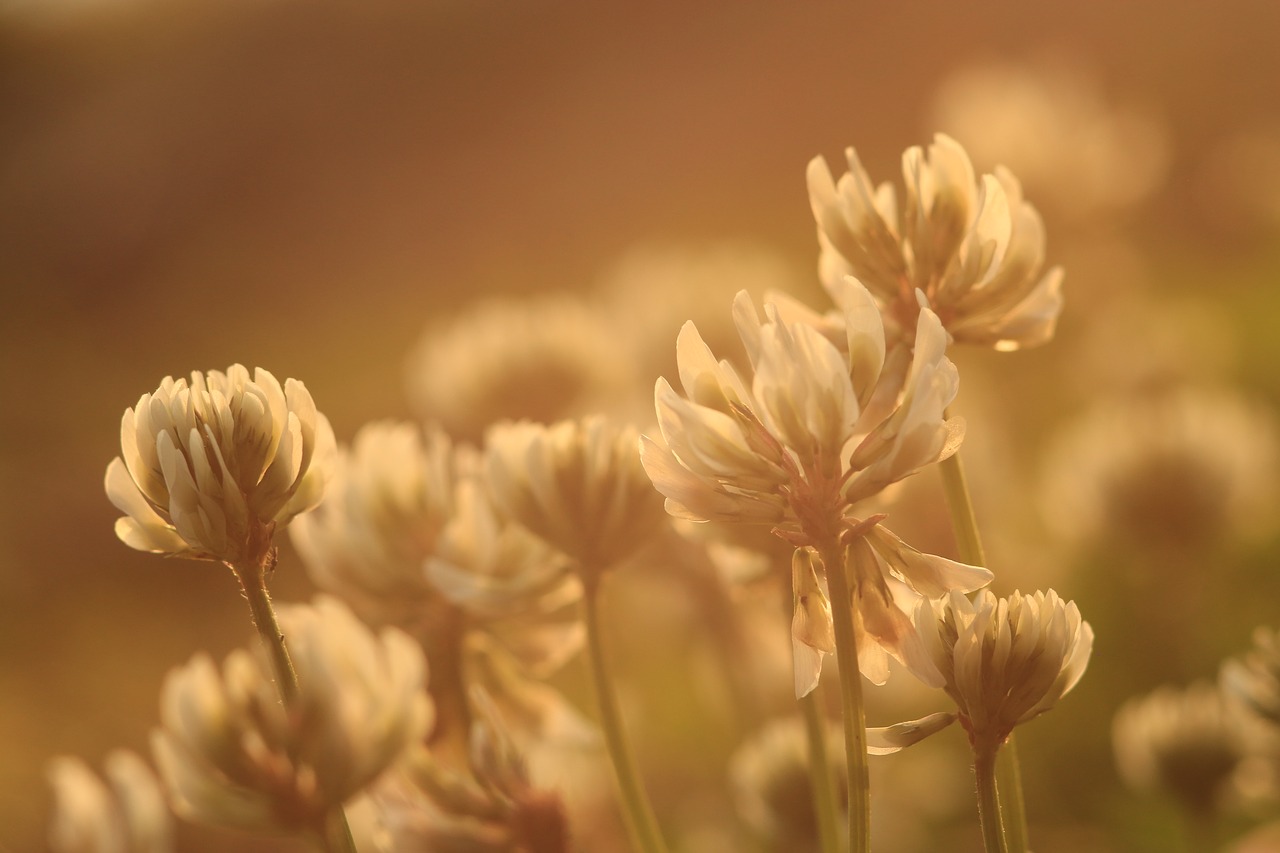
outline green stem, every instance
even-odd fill
[[[825,719],[818,702],[816,689],[799,700],[804,718],[809,754],[809,772],[821,853],[840,853],[841,849],[836,792],[832,770],[828,761],[827,728]]]
[[[997,790],[996,769],[996,750],[975,749],[975,774],[977,785],[978,810],[986,853],[1009,853],[1004,829],[1000,798]]]
[[[278,691],[285,708],[295,707],[300,695],[299,682],[266,587],[266,575],[275,562],[275,549],[264,552],[262,558],[230,566],[240,583],[244,595],[249,605],[252,622],[269,656]],[[328,853],[356,853],[354,842],[342,808],[338,806],[327,818],[322,833],[322,847]]]
[[[627,824],[634,848],[643,853],[666,853],[666,847],[644,788],[640,781],[635,759],[625,734],[618,699],[603,654],[598,605],[599,573],[583,572],[583,578],[598,580],[584,582],[583,607],[587,638],[587,655],[590,674],[607,748],[611,758]]]
[[[959,452],[940,462],[944,489],[961,560],[972,565],[987,567],[987,560],[978,527],[966,476]],[[1011,733],[995,758],[997,781],[1005,808],[1005,828],[1012,853],[1027,853],[1028,837],[1025,803],[1015,736]]]
[[[866,747],[866,724],[861,692],[861,675],[859,667],[852,597],[844,563],[844,547],[834,540],[820,545],[819,554],[825,570],[833,608],[836,648],[842,703],[842,711],[848,783],[849,845],[850,853],[870,853],[870,836],[869,769]]]

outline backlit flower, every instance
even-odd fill
[[[146,551],[236,564],[265,558],[274,530],[321,501],[335,449],[332,429],[301,382],[288,378],[282,388],[272,374],[258,367],[252,377],[242,365],[232,365],[226,372],[192,373],[190,380],[167,377],[153,393],[143,395],[123,416],[121,428],[122,455],[109,464],[104,482],[109,499],[126,515],[116,521],[116,535],[129,546]]]
[[[905,194],[900,202],[891,184],[872,185],[853,147],[845,150],[849,170],[836,181],[821,156],[808,165],[807,180],[821,248],[820,271],[828,289],[850,274],[861,280],[885,311],[891,338],[911,335],[918,310],[916,291],[920,290],[953,340],[1008,350],[1040,344],[1052,338],[1061,306],[1061,269],[1054,268],[1041,278],[1045,238],[1043,224],[1036,210],[1024,201],[1018,180],[1004,168],[977,179],[968,155],[956,141],[940,133],[926,151],[916,145],[903,154]]]
[[[173,849],[173,821],[156,778],[141,758],[129,751],[119,750],[108,755],[105,764],[106,785],[80,758],[58,756],[48,764],[47,775],[53,790],[54,803],[49,832],[49,847],[52,853],[166,853]]]
[[[663,519],[661,501],[653,491],[636,452],[637,434],[629,428],[617,426],[596,415],[579,421],[562,421],[549,427],[527,422],[497,424],[487,434],[484,471],[495,506],[504,514],[572,558],[589,577],[624,560],[646,544]]]
[[[265,659],[241,649],[230,653],[220,672],[206,654],[197,655],[187,666],[171,671],[162,689],[161,727],[153,733],[153,750],[178,814],[193,820],[248,829],[317,830],[330,812],[363,790],[424,736],[432,709],[425,690],[426,664],[417,643],[397,629],[388,627],[376,636],[336,599],[319,597],[313,606],[295,605],[281,608],[280,622],[288,638],[301,692],[289,710],[282,704]]]
[[[442,531],[453,515],[455,487],[458,477],[453,444],[441,430],[388,421],[368,424],[359,430],[350,449],[341,450],[325,500],[314,511],[296,518],[289,533],[317,585],[349,602],[366,620],[404,625],[423,609],[434,590],[424,571],[424,561],[434,552]]]
[[[998,598],[984,589],[972,601],[956,591],[943,598],[921,600],[913,618],[924,645],[944,679],[944,689],[957,705],[958,714],[939,714],[878,731],[869,738],[876,752],[891,752],[935,732],[958,718],[976,751],[994,752],[1016,727],[1051,709],[1081,678],[1091,655],[1094,633],[1073,602],[1063,602],[1054,591]]]
[[[745,380],[728,360],[717,361],[692,324],[685,324],[676,343],[683,397],[661,378],[654,393],[662,440],[641,437],[641,461],[672,515],[686,520],[766,525],[795,546],[816,548],[851,534],[870,546],[857,552],[855,602],[832,602],[832,609],[855,605],[862,617],[854,623],[877,641],[859,653],[864,674],[880,682],[888,675],[880,648],[905,661],[910,656],[922,668],[916,673],[930,682],[938,678],[926,658],[908,653],[913,632],[902,602],[892,594],[889,581],[904,582],[917,592],[940,595],[953,588],[973,590],[990,580],[990,572],[920,553],[874,522],[856,519],[854,505],[956,450],[963,432],[962,422],[944,418],[944,409],[957,392],[957,371],[944,354],[946,335],[931,310],[919,312],[914,353],[900,347],[886,357],[882,318],[867,290],[850,278],[832,288],[838,311],[823,317],[788,299],[766,304],[763,322],[745,292],[735,299],[734,314],[752,371]],[[805,571],[797,573],[797,607],[812,609],[795,614],[797,692],[803,694],[815,685],[822,654],[829,652],[819,626],[823,582]]]
[[[1255,629],[1253,647],[1242,657],[1226,661],[1222,666],[1220,682],[1223,689],[1230,696],[1238,700],[1254,715],[1274,727],[1280,727],[1280,633],[1264,627]]]

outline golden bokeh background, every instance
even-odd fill
[[[1017,584],[1056,585],[1098,628],[1094,664],[1078,691],[1022,738],[1037,851],[1177,849],[1177,825],[1162,807],[1122,795],[1110,761],[1109,720],[1119,698],[1170,681],[1213,676],[1220,658],[1245,648],[1253,624],[1280,624],[1280,548],[1274,535],[1158,577],[1069,570],[1001,506],[1034,504],[1036,495],[1000,495],[1010,482],[1033,483],[1052,434],[1097,397],[1125,394],[1132,366],[1173,353],[1175,377],[1231,386],[1273,408],[1280,396],[1280,5],[1258,2],[798,4],[546,4],[482,2],[206,2],[33,0],[0,4],[0,721],[0,850],[41,850],[49,802],[42,766],[55,753],[81,754],[96,766],[112,746],[145,747],[163,674],[202,648],[219,656],[246,638],[243,605],[226,570],[134,553],[116,541],[101,478],[118,445],[119,415],[164,376],[245,363],[304,380],[342,441],[374,417],[408,417],[403,362],[422,329],[482,294],[595,289],[630,252],[738,243],[772,251],[809,284],[817,255],[803,169],[815,153],[834,161],[852,143],[876,179],[897,179],[899,152],[939,131],[940,91],[964,69],[1008,65],[1049,69],[1086,82],[1101,103],[1134,109],[1150,132],[1111,178],[1150,173],[1149,185],[1122,199],[1075,199],[1082,177],[1052,158],[1027,196],[1046,216],[1050,261],[1066,265],[1067,310],[1049,348],[1010,356],[960,353],[962,396],[1016,417],[973,417],[969,464],[994,555],[1056,566],[1040,583],[1032,566],[1017,567]],[[305,598],[312,588],[288,547],[273,587],[283,600]],[[242,836],[184,828],[182,849],[224,849]],[[1143,322],[1173,303],[1191,320],[1170,330]],[[1072,150],[1062,139],[1030,139],[1048,151]],[[955,836],[977,849],[976,822]],[[1114,548],[1090,560],[1130,560]],[[1162,615],[1133,617],[1146,604]]]

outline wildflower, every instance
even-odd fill
[[[1176,552],[1205,547],[1224,540],[1246,539],[1274,529],[1275,472],[1280,453],[1280,436],[1273,414],[1232,392],[1185,389],[1156,397],[1106,403],[1086,413],[1054,442],[1049,452],[1041,501],[1046,521],[1064,538],[1082,543],[1098,540],[1140,542],[1142,551],[1161,544]]]
[[[356,435],[351,448],[340,451],[326,500],[314,511],[300,516],[290,528],[290,535],[317,585],[349,602],[367,621],[404,625],[422,611],[434,590],[423,569],[424,561],[434,552],[443,529],[453,515],[455,486],[459,476],[452,442],[438,427],[423,430],[409,424],[386,421],[364,425]]]
[[[594,416],[578,421],[562,421],[549,427],[526,422],[498,424],[487,435],[484,469],[487,483],[496,507],[503,513],[575,560],[587,581],[625,559],[644,546],[661,522],[663,511],[635,452],[637,437],[633,430],[612,425],[602,417]]]
[[[161,727],[152,734],[153,750],[178,814],[193,820],[248,829],[318,831],[328,815],[375,780],[424,736],[432,710],[425,689],[426,665],[418,645],[397,629],[387,627],[376,637],[339,601],[322,595],[313,605],[282,608],[281,622],[289,637],[301,693],[287,710],[280,701],[265,661],[241,649],[230,653],[220,673],[206,654],[196,655],[188,665],[170,672],[161,696]]]
[[[1198,682],[1184,689],[1166,687],[1125,703],[1115,715],[1112,730],[1116,764],[1122,778],[1135,789],[1163,789],[1194,814],[1214,813],[1236,791],[1237,775],[1247,754],[1247,737],[1238,706],[1230,702],[1212,683]]]
[[[617,399],[633,386],[631,369],[626,356],[615,344],[604,318],[567,294],[533,299],[495,299],[482,302],[447,325],[429,328],[409,357],[407,383],[410,402],[423,421],[440,422],[451,435],[479,440],[487,426],[501,419],[527,419],[542,423],[583,415]]]
[[[1093,631],[1082,619],[1074,602],[1063,602],[1054,591],[998,598],[984,589],[971,601],[957,591],[944,598],[920,600],[913,619],[926,649],[944,678],[944,690],[956,703],[958,712],[938,714],[872,732],[869,741],[877,753],[889,753],[923,739],[958,719],[966,731],[976,754],[992,755],[1016,727],[1051,709],[1081,679],[1092,651]]]
[[[373,798],[384,832],[386,853],[405,849],[464,850],[479,853],[503,853],[514,850],[560,853],[570,850],[568,818],[559,792],[535,784],[524,755],[518,750],[497,709],[482,690],[476,690],[471,700],[479,712],[471,730],[469,773],[457,772],[439,763],[427,751],[416,751],[405,767],[405,772],[392,778],[375,790]]]
[[[749,385],[728,361],[717,361],[692,324],[686,324],[676,341],[683,398],[662,378],[654,391],[662,441],[641,438],[641,461],[672,515],[683,520],[765,525],[794,546],[822,551],[836,541],[863,540],[870,547],[850,549],[858,584],[854,603],[862,617],[854,625],[876,641],[859,650],[863,673],[879,683],[888,675],[881,649],[918,668],[917,675],[936,684],[938,676],[926,658],[913,652],[913,629],[889,582],[906,582],[901,591],[940,595],[953,588],[973,590],[991,579],[988,571],[918,552],[878,524],[881,517],[855,518],[856,504],[956,450],[963,433],[962,421],[944,419],[944,409],[957,392],[956,370],[944,354],[946,336],[933,312],[921,309],[911,363],[896,364],[886,356],[883,325],[871,294],[854,279],[843,280],[833,290],[839,313],[823,319],[792,302],[766,304],[763,323],[744,292],[734,302],[734,315],[752,367]],[[825,653],[824,632],[812,630],[821,608],[795,617],[797,692],[803,695],[816,684],[818,666],[811,652]],[[805,572],[798,573],[797,605],[811,608],[822,603],[813,593],[823,587]],[[824,576],[844,567],[825,564],[843,557],[843,546],[822,556]]]
[[[268,371],[256,368],[252,378],[242,365],[232,365],[226,372],[192,373],[190,381],[166,377],[154,392],[144,395],[123,416],[121,428],[122,455],[109,464],[104,482],[109,499],[126,515],[116,521],[116,533],[129,547],[173,556],[217,560],[233,565],[265,559],[274,530],[319,503],[329,474],[335,447],[332,430],[302,383],[289,378],[282,387]]]
[[[908,337],[916,325],[918,289],[954,341],[992,347],[1004,351],[1041,344],[1052,338],[1061,306],[1061,269],[1054,268],[1041,278],[1045,237],[1040,215],[1022,199],[1021,187],[1014,175],[1001,168],[979,180],[964,149],[952,138],[939,133],[926,152],[917,145],[902,155],[906,194],[900,206],[892,185],[873,187],[853,148],[846,149],[849,170],[836,182],[824,160],[817,156],[808,165],[807,180],[821,248],[820,271],[829,290],[849,274],[859,278],[883,308],[892,340]]]
[[[49,832],[49,848],[54,853],[167,853],[174,848],[172,820],[155,776],[140,757],[129,751],[119,750],[108,755],[105,763],[106,785],[81,759],[65,756],[57,757],[48,764],[47,774],[54,796],[54,809]]]

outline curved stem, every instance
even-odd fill
[[[276,552],[274,548],[263,553],[263,558],[229,566],[239,582],[250,609],[251,620],[269,657],[278,691],[285,708],[296,706],[300,693],[298,677],[287,649],[266,585],[266,575],[274,566]],[[357,853],[343,809],[339,805],[327,817],[322,832],[322,847],[328,853]]]
[[[597,578],[594,582],[585,579],[582,601],[587,638],[587,655],[591,680],[600,716],[600,722],[614,770],[628,829],[634,848],[645,853],[666,853],[666,847],[644,788],[640,781],[636,763],[624,730],[618,699],[603,655],[598,604],[599,573],[582,572],[584,579]]]
[[[966,476],[959,452],[940,462],[944,489],[961,560],[969,564],[986,567],[987,560],[978,527]],[[1003,748],[998,750],[995,761],[997,781],[1005,808],[1005,827],[1011,851],[1015,853],[1026,853],[1028,842],[1027,822],[1019,759],[1014,735],[1010,733]]]
[[[834,539],[819,546],[819,554],[825,569],[833,608],[835,636],[842,704],[845,749],[848,779],[849,848],[852,853],[868,853],[870,846],[869,770],[866,746],[866,730],[856,636],[853,621],[856,617],[844,562],[844,548]]]
[[[996,750],[975,749],[975,774],[977,785],[978,810],[986,853],[1010,853],[1007,845],[996,780]]]

